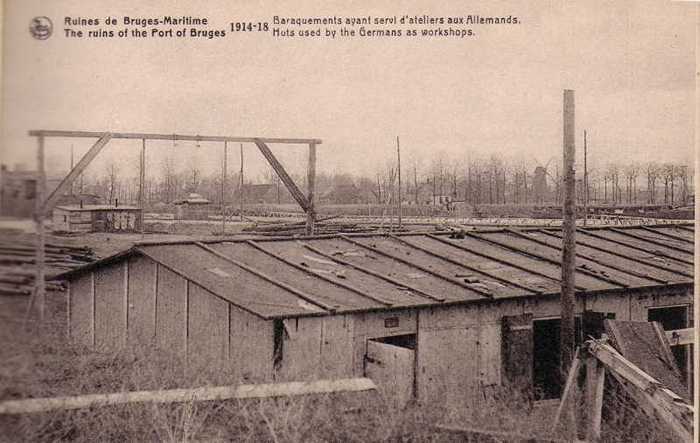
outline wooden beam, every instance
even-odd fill
[[[246,243],[252,247],[271,257],[308,274],[352,292],[356,294],[387,306],[392,306],[393,303],[367,293],[342,282],[327,277],[321,274],[285,258],[263,247],[258,243],[252,240],[247,240]]]
[[[56,202],[64,193],[70,187],[73,182],[85,169],[99,153],[103,148],[112,138],[112,134],[108,133],[103,133],[98,140],[82,158],[78,163],[61,182],[58,186],[43,203],[41,209],[42,213],[45,213],[52,209]],[[43,136],[38,139],[43,141]]]
[[[212,401],[219,401],[233,399],[256,399],[283,397],[290,397],[304,395],[375,391],[377,388],[373,381],[368,378],[350,378],[346,379],[323,380],[266,384],[253,384],[233,386],[205,387],[186,389],[179,389],[152,391],[138,391],[101,394],[92,394],[68,397],[39,398],[20,400],[12,400],[0,402],[0,415],[14,415],[63,410],[71,410],[134,403],[166,403]]]
[[[254,142],[268,162],[274,169],[278,176],[290,193],[307,215],[313,209],[309,201],[286,171],[282,165],[276,158],[266,143],[260,140],[255,140]]]
[[[557,428],[565,407],[569,401],[569,397],[573,394],[574,387],[576,384],[581,361],[579,354],[579,349],[577,349],[574,354],[566,380],[565,386],[553,422],[552,432],[555,432]],[[573,404],[569,406],[572,410],[574,406]]]
[[[317,300],[313,296],[309,295],[270,276],[214,249],[200,242],[195,242],[194,244],[224,260],[256,276],[257,277],[283,289],[295,295],[305,301],[321,308],[327,311],[334,312],[337,308]]]
[[[189,135],[153,133],[128,133],[112,132],[112,138],[119,139],[139,139],[156,140],[206,142],[221,142],[254,143],[258,141],[265,143],[294,144],[302,144],[306,145],[311,143],[318,144],[322,143],[321,139],[301,138],[280,138],[258,137],[223,136]],[[60,137],[97,138],[102,137],[105,132],[78,131],[50,130],[29,130],[29,136]]]
[[[514,268],[549,280],[558,283],[562,280],[531,269],[513,262],[506,260],[490,256],[490,255],[480,252],[448,240],[443,239],[439,236],[432,234],[427,234],[428,237],[435,240],[474,255],[506,265]],[[587,289],[579,286],[578,285],[577,290],[585,290]]]
[[[645,226],[638,226],[639,228],[648,232],[654,233],[660,235],[679,241],[688,243],[692,245],[695,244],[693,240],[667,233],[668,232],[661,231]]]
[[[601,434],[602,410],[604,394],[605,378],[605,369],[603,365],[599,365],[597,359],[591,355],[586,358],[586,408],[588,421],[587,434],[588,441],[599,441]]]
[[[615,265],[580,252],[577,247],[576,256],[597,264],[636,277],[651,280],[660,283],[667,284],[668,281],[644,274],[638,273],[622,266]],[[507,231],[512,234],[541,245],[560,251],[562,251],[562,247],[556,246],[539,239],[532,237],[524,232],[520,232],[514,229],[506,228]]]
[[[689,254],[693,255],[693,250],[674,246],[667,243],[651,239],[627,232],[629,230],[625,229],[613,228],[611,226],[610,231],[623,235],[648,243],[658,246],[664,247],[678,252]]]
[[[476,268],[462,262],[445,257],[444,254],[440,254],[426,248],[417,245],[406,240],[405,238],[394,235],[390,235],[391,238],[412,248],[416,249],[440,260],[442,260],[478,274],[483,275],[511,286],[514,286],[532,293],[537,294],[543,293],[544,292],[540,289],[533,288],[523,284],[518,283],[514,280],[501,277],[496,274]]]
[[[649,266],[672,273],[688,277],[692,279],[694,275],[682,271],[676,270],[662,266],[657,263],[634,257],[617,252],[613,249],[607,249],[582,241],[579,236],[577,239],[577,244],[596,250],[604,252],[631,261]],[[561,235],[554,232],[543,229],[538,232],[561,239]]]
[[[44,137],[38,137],[37,164],[38,178],[36,184],[35,217],[36,232],[37,236],[36,241],[36,257],[35,290],[32,296],[38,299],[40,321],[43,323],[46,307],[45,257],[45,248],[46,246],[44,216],[45,218],[44,201],[46,194],[45,151]]]
[[[558,261],[528,250],[521,249],[500,241],[486,238],[476,234],[477,233],[466,232],[465,235],[506,248],[521,255],[528,256],[547,263],[552,264],[558,267],[563,266]],[[622,287],[629,287],[629,285],[623,282],[618,281],[609,277],[602,276],[585,269],[576,267],[576,271],[594,278],[603,281]],[[579,289],[580,287],[574,284],[574,288]]]
[[[338,263],[352,268],[366,274],[370,275],[388,282],[394,285],[405,288],[422,296],[431,300],[442,302],[444,301],[444,297],[428,293],[412,286],[403,281],[390,277],[384,275],[380,273],[370,269],[353,263],[339,258],[323,251],[306,243],[302,243],[304,247],[309,250],[328,259]]]
[[[487,298],[494,298],[491,293],[474,288],[471,287],[461,281],[449,276],[444,275],[438,272],[404,259],[403,258],[374,247],[362,243],[354,240],[344,235],[340,235],[340,238],[355,245],[372,251],[376,253],[419,270],[423,272],[471,291],[479,294]]]
[[[309,150],[307,174],[307,196],[308,206],[307,214],[306,235],[313,235],[315,230],[315,220],[316,216],[315,211],[315,205],[314,201],[315,195],[316,167],[316,143],[309,143]]]
[[[685,328],[687,329],[671,330],[665,331],[666,338],[671,346],[686,345],[691,345],[695,342],[694,335],[694,328]]]
[[[693,430],[692,419],[695,409],[681,397],[665,387],[655,379],[627,360],[614,349],[601,341],[592,340],[586,343],[586,349],[615,374],[637,388],[637,398],[641,398],[645,403],[644,407],[648,406],[654,409],[659,415],[683,441],[692,441]]]
[[[647,254],[660,256],[672,260],[685,264],[693,266],[693,262],[688,260],[682,259],[665,253],[657,250],[652,251],[620,240],[614,239],[609,238],[599,234],[591,232],[590,229],[582,229],[578,228],[577,232],[605,241],[627,247],[633,249],[638,250]]]

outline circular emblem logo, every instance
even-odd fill
[[[36,39],[40,40],[44,40],[48,39],[51,35],[53,30],[53,25],[51,21],[48,17],[44,16],[39,16],[32,19],[30,23],[29,30],[31,35]]]

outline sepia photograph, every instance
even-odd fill
[[[699,121],[700,2],[667,0],[321,1],[3,0],[0,18],[0,442],[698,442],[695,271],[695,188]]]

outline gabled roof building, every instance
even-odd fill
[[[123,252],[59,276],[70,281],[68,308],[70,337],[96,349],[135,345],[148,339],[181,356],[235,367],[244,381],[263,381],[370,376],[402,403],[411,398],[459,401],[512,384],[542,399],[558,397],[558,350],[561,232],[557,228],[485,229],[459,233],[376,235],[372,234],[200,242],[143,243]],[[579,229],[577,234],[576,305],[578,338],[601,335],[603,319],[633,320],[666,319],[669,325],[688,325],[692,320],[693,226],[665,226]],[[690,358],[677,353],[681,370],[689,370]]]

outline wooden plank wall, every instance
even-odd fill
[[[228,358],[229,344],[229,318],[228,303],[195,284],[189,281],[189,300],[188,304],[189,312],[187,330],[188,328],[188,358],[196,364],[210,365],[208,364],[220,365]]]
[[[231,364],[239,373],[238,375],[248,382],[267,382],[272,381],[273,343],[273,322],[259,317],[229,305],[230,329],[230,347],[229,352]]]
[[[321,341],[323,322],[323,317],[310,317],[284,320],[286,334],[283,347],[283,357],[280,368],[275,372],[275,379],[279,381],[310,380],[320,378],[319,370],[321,366]]]
[[[94,337],[94,344],[97,350],[112,350],[124,345],[126,338],[126,309],[125,304],[126,294],[127,262],[121,262],[94,271],[95,284],[94,293],[95,306]]]
[[[87,273],[72,281],[70,285],[69,298],[70,322],[69,327],[70,329],[69,334],[71,339],[76,343],[85,346],[93,346],[93,316],[94,312],[93,283],[93,277],[92,273]]]
[[[158,346],[180,356],[185,356],[187,351],[187,314],[188,310],[187,301],[187,280],[181,277],[163,266],[158,265],[158,276],[156,300],[156,338]]]
[[[358,314],[353,316],[354,321],[353,330],[353,342],[352,373],[356,376],[364,376],[364,357],[367,351],[367,342],[369,339],[410,334],[417,334],[417,312],[413,310],[403,310],[401,311],[390,311],[371,313]]]
[[[149,343],[155,336],[156,292],[157,267],[155,262],[143,256],[129,257],[128,264],[128,337],[130,343]]]

